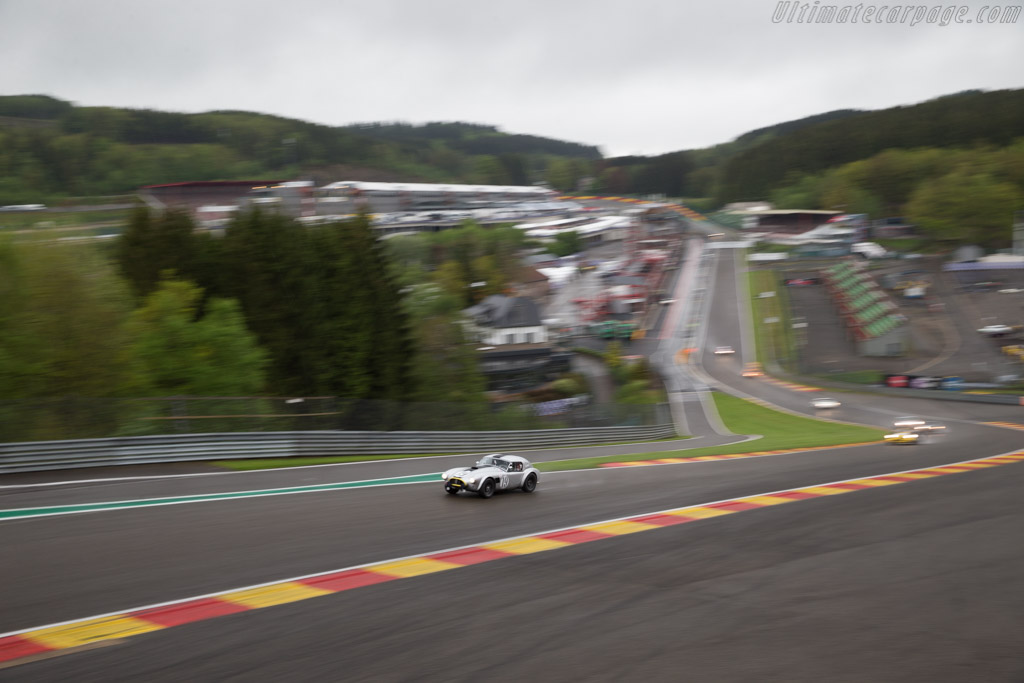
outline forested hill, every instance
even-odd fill
[[[1024,137],[1024,90],[967,91],[918,104],[876,111],[838,110],[753,130],[726,144],[653,156],[602,158],[596,147],[535,136],[504,133],[493,126],[461,122],[435,122],[419,125],[383,122],[334,127],[276,116],[240,111],[217,111],[193,114],[105,107],[84,107],[43,95],[0,97],[0,204],[47,203],[60,197],[130,193],[142,185],[197,180],[223,180],[268,177],[307,177],[319,182],[356,178],[382,181],[459,182],[518,185],[544,181],[560,191],[709,198],[696,208],[709,209],[729,201],[771,199],[780,191],[803,208],[824,200],[824,191],[810,182],[831,170],[893,150],[1002,148]],[[910,194],[906,187],[899,192],[870,188],[887,211],[895,211]]]
[[[345,128],[354,133],[397,142],[419,142],[428,144],[440,140],[451,148],[467,154],[542,154],[587,159],[601,159],[601,153],[597,147],[530,135],[503,133],[493,126],[460,122],[432,122],[421,125],[397,122],[393,123],[372,123],[356,124]]]
[[[744,143],[750,143],[783,134],[791,133],[814,124],[845,118],[866,112],[865,110],[843,109],[810,116],[764,127],[750,131],[738,137],[735,142]]]
[[[355,171],[377,179],[416,181],[524,184],[544,179],[552,162],[579,163],[601,158],[598,148],[535,136],[506,134],[491,126],[458,123],[432,123],[421,126],[385,124],[333,127],[282,117],[242,111],[216,111],[194,114],[109,107],[82,107],[45,95],[0,96],[0,204],[39,201],[57,197],[128,193],[143,185],[194,180],[236,179],[271,176],[292,177],[315,175],[320,180],[347,179],[331,176],[333,168],[343,175]]]
[[[1004,90],[991,92],[971,91],[942,97],[914,105],[853,114],[800,127],[793,131],[770,137],[727,158],[720,165],[717,198],[721,201],[765,198],[774,190],[798,174],[811,174],[872,156],[885,150],[926,148],[963,148],[981,145],[1005,146],[1024,136],[1024,90]],[[787,123],[777,128],[783,131]]]

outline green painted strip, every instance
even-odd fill
[[[187,503],[203,502],[230,499],[317,492],[353,488],[439,481],[440,473],[433,473],[381,479],[273,489],[191,495],[175,497],[131,500],[43,507],[0,510],[0,520],[59,515]]]

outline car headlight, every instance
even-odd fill
[[[471,477],[466,479],[467,483],[471,484],[475,484],[477,480],[475,477]]]
[[[448,478],[447,474],[442,474],[441,476],[442,480],[446,481]]]

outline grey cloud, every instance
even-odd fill
[[[969,88],[1022,87],[1019,64],[1024,63],[1024,17],[1013,25],[905,26],[772,23],[775,2],[744,0],[727,3],[642,1],[472,2],[461,0],[354,2],[302,0],[289,3],[181,0],[173,4],[118,0],[48,3],[8,0],[0,4],[0,93],[44,92],[84,104],[148,107],[179,111],[233,108],[275,113],[335,125],[368,120],[464,120],[495,124],[509,131],[545,135],[598,145],[611,154],[656,153],[720,143],[756,127],[838,108],[875,108],[909,103]]]

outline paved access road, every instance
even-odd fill
[[[442,681],[476,679],[708,681],[1018,681],[1022,679],[1024,517],[1019,492],[1024,484],[1024,462],[802,500],[384,583],[97,643],[92,649],[60,650],[0,671],[0,678],[25,681],[258,680]],[[1014,407],[911,401],[849,394],[836,418],[882,425],[899,413],[946,417],[951,428],[946,440],[916,447],[868,446],[732,460],[544,475],[536,494],[510,493],[486,500],[443,495],[440,482],[221,501],[0,522],[0,543],[8,550],[0,567],[0,631],[7,632],[401,557],[727,499],[950,463],[1024,449],[1024,432],[979,423],[1024,420]],[[7,490],[2,499],[37,500],[145,496],[164,484],[182,492],[234,479],[275,487],[302,477],[349,477],[347,467]],[[728,343],[747,354],[736,297],[736,262],[729,249],[716,256],[708,327],[700,333],[709,345]],[[808,393],[736,376],[737,362],[704,359],[710,379],[791,409],[807,411]],[[425,462],[407,461],[373,468],[440,470]]]

